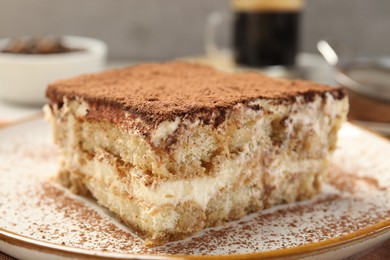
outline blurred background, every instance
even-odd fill
[[[53,34],[60,35],[76,35],[93,37],[104,41],[108,44],[109,52],[109,59],[160,60],[182,56],[197,55],[203,53],[203,33],[207,15],[212,11],[229,9],[230,0],[114,0],[4,0],[0,0],[0,38],[12,36]],[[390,0],[307,0],[303,17],[302,16],[301,51],[317,53],[315,46],[317,41],[325,37],[331,37],[336,39],[358,56],[390,54],[390,16]]]

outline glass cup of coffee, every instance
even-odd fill
[[[253,68],[272,72],[276,70],[280,71],[291,72],[296,70],[295,64],[296,56],[299,50],[300,24],[300,18],[304,5],[304,0],[234,0],[231,5],[232,9],[231,13],[215,12],[210,15],[206,26],[205,43],[206,53],[210,56],[214,57],[224,55],[229,51],[235,65],[242,68]],[[228,51],[221,48],[219,43],[221,39],[228,45]],[[223,37],[219,36],[223,33]]]

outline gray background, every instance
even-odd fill
[[[0,0],[0,38],[23,35],[64,34],[86,36],[98,38],[107,42],[110,50],[110,58],[139,60],[166,59],[181,56],[194,55],[203,53],[203,32],[206,18],[208,13],[215,10],[228,10],[230,1],[226,0],[66,0]],[[315,52],[315,44],[320,38],[331,37],[357,55],[388,55],[390,51],[390,0],[308,0],[302,22],[302,51]]]

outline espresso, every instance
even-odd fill
[[[234,51],[235,59],[238,64],[250,67],[259,67],[279,65],[286,66],[294,66],[296,53],[298,52],[299,38],[299,27],[300,13],[297,9],[293,11],[258,11],[254,12],[250,11],[236,11],[234,22]]]

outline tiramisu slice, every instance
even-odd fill
[[[100,204],[108,208],[151,245],[161,244],[186,237],[205,228],[243,217],[249,213],[275,205],[309,198],[318,193],[327,171],[330,154],[335,149],[337,132],[347,115],[348,101],[343,90],[308,82],[271,79],[254,73],[226,74],[204,66],[181,62],[169,62],[158,64],[146,64],[58,81],[48,86],[47,95],[50,99],[50,105],[46,107],[46,113],[51,122],[55,141],[60,148],[61,164],[59,179],[62,184],[78,194],[91,193]]]

